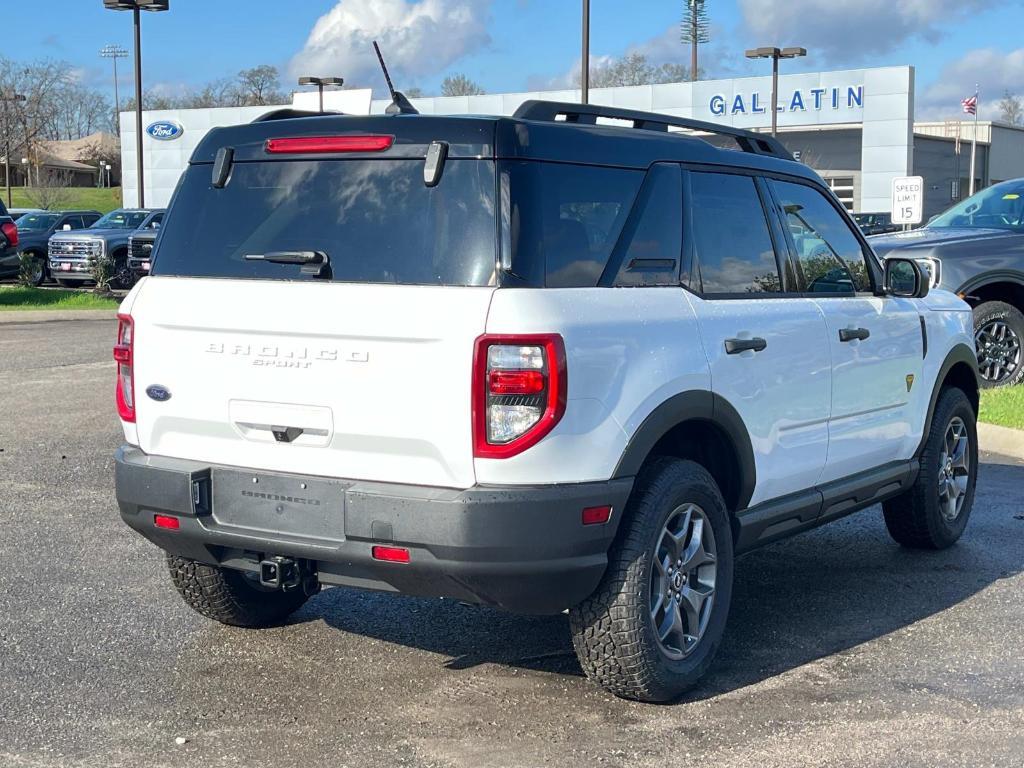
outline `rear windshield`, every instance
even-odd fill
[[[242,162],[233,165],[229,182],[222,190],[211,187],[211,165],[194,165],[186,172],[163,226],[154,257],[153,275],[256,279],[321,280],[326,278],[303,273],[298,264],[283,264],[251,257],[286,252],[322,252],[328,256],[331,280],[347,282],[482,286],[495,282],[497,243],[494,162],[471,159],[448,159],[439,184],[428,188],[423,181],[423,160],[359,160]]]

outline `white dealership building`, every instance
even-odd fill
[[[914,67],[905,66],[782,75],[779,84],[779,137],[797,157],[817,170],[851,211],[889,212],[892,179],[917,174],[925,178],[925,216],[936,213],[967,194],[973,120],[915,124],[914,115]],[[590,90],[591,103],[660,113],[762,131],[770,128],[771,77],[756,77]],[[294,93],[292,105],[144,112],[143,144],[147,205],[166,205],[194,147],[212,127],[246,122],[282,106],[316,110],[316,92]],[[978,124],[976,187],[1024,175],[1024,129],[983,121]],[[563,90],[413,99],[415,107],[425,114],[512,114],[525,99],[580,101],[579,90]],[[121,113],[121,126],[124,203],[130,206],[138,202],[134,114]],[[382,113],[390,100],[374,98],[370,90],[325,91],[325,108],[352,114]]]

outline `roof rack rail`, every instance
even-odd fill
[[[301,110],[290,108],[282,108],[264,114],[250,121],[255,123],[286,119],[313,117],[318,117],[328,115],[340,115],[345,113],[330,111],[325,112]]]
[[[792,160],[793,156],[775,137],[709,122],[654,113],[599,105],[537,100],[527,100],[515,111],[513,118],[540,121],[556,121],[558,117],[563,117],[565,122],[584,124],[597,124],[597,118],[601,117],[633,122],[634,129],[668,132],[670,127],[674,127],[732,137],[744,152],[766,155]]]

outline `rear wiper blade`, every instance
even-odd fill
[[[295,264],[302,265],[301,273],[321,277],[330,276],[330,260],[328,254],[322,251],[277,251],[264,254],[248,254],[244,255],[244,260],[258,260],[281,264]]]

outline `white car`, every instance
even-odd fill
[[[950,292],[932,290],[916,261],[891,258],[883,269],[855,225],[819,177],[767,136],[653,114],[582,105],[528,102],[513,117],[291,116],[211,131],[194,153],[156,242],[153,266],[121,306],[117,346],[117,404],[126,443],[116,455],[116,492],[124,522],[166,551],[174,583],[192,608],[227,625],[257,627],[282,622],[324,584],[455,598],[527,613],[569,612],[575,646],[585,673],[616,695],[655,702],[676,698],[708,670],[726,627],[737,554],[881,502],[894,539],[908,547],[947,548],[961,536],[970,514],[976,483],[978,387],[970,308]],[[735,152],[669,126],[736,142]]]

